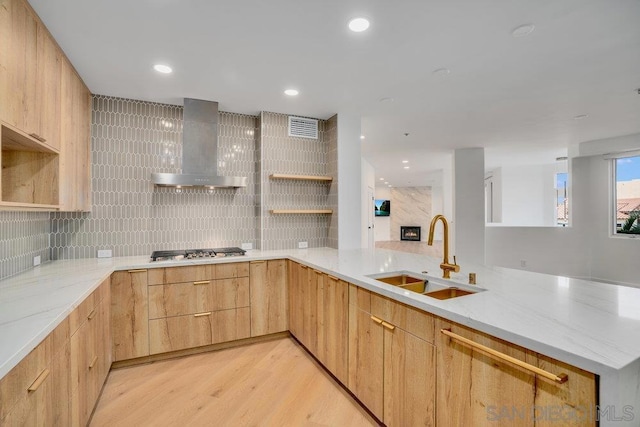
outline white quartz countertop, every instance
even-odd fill
[[[314,249],[275,251],[249,251],[246,256],[214,259],[150,262],[148,257],[133,257],[53,261],[13,277],[0,281],[0,379],[4,376],[34,348],[113,271],[119,270],[190,265],[195,264],[289,258],[383,295],[585,369],[600,375],[610,374],[640,360],[640,289],[496,267],[466,265],[461,260],[461,273],[452,274],[452,282],[466,283],[468,273],[477,272],[477,285],[487,291],[448,300],[439,300],[403,290],[367,277],[372,274],[404,270],[419,273],[426,270],[433,276],[440,277],[439,259],[418,255],[378,249],[339,250],[320,248]]]

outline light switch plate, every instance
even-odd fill
[[[308,248],[308,242],[306,241],[300,241],[302,242],[298,242],[298,247],[299,249],[303,249]]]
[[[41,264],[41,257],[40,255],[33,257],[33,266],[37,266]]]
[[[241,245],[241,249],[246,250],[252,250],[253,248],[253,244],[251,243],[242,243]]]
[[[112,250],[108,249],[106,250],[98,250],[97,253],[97,257],[100,258],[108,258],[112,257]]]

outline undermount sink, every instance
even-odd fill
[[[396,271],[369,275],[369,277],[381,282],[392,285],[405,290],[417,293],[433,298],[444,300],[472,294],[485,290],[485,289],[472,286],[463,285],[434,277],[407,271]]]

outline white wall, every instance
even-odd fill
[[[391,241],[391,217],[374,217],[374,231],[375,241]],[[375,189],[375,199],[391,200],[391,190],[387,187],[381,187]],[[392,202],[391,207],[391,215],[393,215],[394,206]]]
[[[450,254],[456,254],[461,265],[466,262],[482,264],[485,260],[485,222],[484,215],[485,211],[484,198],[484,148],[467,148],[454,150],[454,183],[455,187],[454,200],[455,251]]]
[[[370,219],[373,214],[369,208],[370,200],[368,200],[369,191],[369,187],[375,196],[375,170],[373,166],[365,160],[361,158],[361,183],[362,187],[361,192],[361,223],[362,229],[361,246],[364,248],[369,247],[369,240],[368,236],[369,232],[368,228]]]
[[[339,207],[338,224],[338,249],[351,249],[360,248],[362,240],[361,193],[362,188],[361,179],[361,162],[360,117],[354,114],[338,112],[338,140],[337,144],[338,154],[338,203]]]
[[[502,166],[501,171],[501,195],[502,207],[501,211],[502,225],[523,226],[555,226],[556,220],[554,178],[556,172],[560,171],[556,164],[548,164],[544,165]]]
[[[486,263],[513,268],[521,268],[520,261],[526,260],[526,269],[534,271],[560,275],[591,278],[640,286],[640,264],[637,257],[640,252],[640,239],[612,236],[612,211],[611,192],[612,180],[610,167],[611,161],[604,160],[600,154],[595,156],[574,158],[571,162],[572,190],[570,202],[571,216],[571,227],[486,227]],[[588,143],[589,153],[602,151],[611,152],[608,148],[620,145],[627,147],[628,137],[623,137],[620,142],[614,139],[602,140],[603,146],[598,148],[593,140]],[[640,148],[640,137],[637,142]]]

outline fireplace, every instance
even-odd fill
[[[421,226],[401,226],[401,230],[400,234],[401,240],[406,241],[421,241]]]

